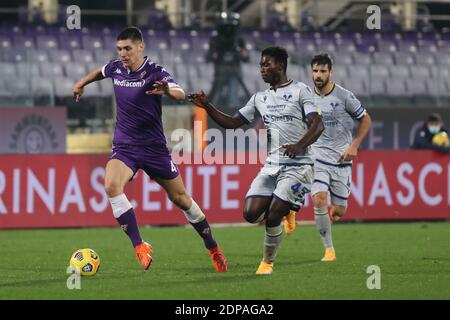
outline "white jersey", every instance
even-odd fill
[[[319,138],[312,146],[314,158],[320,162],[337,165],[351,164],[351,161],[345,162],[338,162],[341,156],[353,140],[353,134],[354,120],[358,120],[365,116],[366,110],[352,92],[336,84],[328,95],[321,96],[315,92],[314,97],[314,103],[321,111],[325,129]]]
[[[295,144],[304,136],[308,129],[306,116],[311,113],[319,112],[313,102],[313,94],[311,89],[303,83],[299,82],[293,82],[292,80],[280,87],[275,91],[271,88],[253,95],[245,106],[238,111],[245,123],[251,123],[255,118],[258,111],[269,134],[268,145],[269,156],[266,160],[266,164],[280,165],[313,164],[311,148],[307,147],[304,154],[299,155],[293,159],[283,155],[286,150],[280,146],[284,144]]]

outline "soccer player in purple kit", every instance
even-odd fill
[[[184,211],[185,216],[201,237],[211,257],[216,272],[227,272],[227,261],[212,235],[210,227],[203,212],[192,198],[188,195],[178,171],[177,167],[173,162],[166,144],[166,139],[164,135],[161,116],[161,103],[162,95],[166,95],[176,100],[185,100],[185,92],[174,80],[170,74],[162,67],[143,55],[144,45],[141,31],[135,27],[128,27],[118,35],[116,45],[119,59],[110,62],[104,66],[93,71],[78,81],[73,88],[73,95],[77,103],[83,93],[83,88],[90,83],[107,78],[112,78],[117,106],[116,124],[111,155],[106,165],[104,182],[105,190],[109,198],[114,216],[121,227],[131,240],[138,260],[146,271],[152,262],[152,256],[153,248],[141,238],[134,211],[124,192],[124,188],[127,182],[131,181],[138,169],[142,169],[153,179],[164,188],[170,200],[178,207]]]

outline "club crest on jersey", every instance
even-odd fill
[[[287,101],[288,101],[293,97],[292,94],[286,94],[284,95],[283,96],[284,100]]]
[[[146,74],[146,71],[144,71],[140,74],[140,78],[143,79]]]
[[[264,96],[263,99],[264,102],[266,102],[267,98],[267,96]]]
[[[331,102],[330,105],[334,108],[335,108],[340,104],[337,102]]]

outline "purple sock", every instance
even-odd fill
[[[211,249],[217,246],[217,244],[213,238],[212,235],[211,229],[206,219],[206,217],[203,221],[196,223],[191,223],[191,224],[202,238],[203,238],[205,246],[207,249]]]
[[[131,241],[134,247],[142,243],[142,239],[140,235],[135,215],[133,208],[131,208],[123,214],[118,218],[116,218],[119,224],[123,231],[127,234]]]

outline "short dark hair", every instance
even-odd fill
[[[442,120],[441,116],[437,113],[431,113],[428,117],[427,122],[442,122]]]
[[[130,26],[121,31],[117,37],[117,41],[121,40],[125,40],[129,39],[133,41],[134,42],[143,42],[143,38],[141,30],[139,28],[132,26]]]
[[[271,46],[273,47],[268,47],[263,50],[261,54],[261,56],[266,55],[272,57],[276,62],[285,64],[284,65],[284,71],[286,74],[287,68],[287,66],[288,54],[286,49],[282,47],[276,46]]]
[[[333,61],[329,54],[327,53],[321,53],[314,56],[311,61],[311,67],[313,67],[313,65],[327,65],[330,71],[332,69]]]

